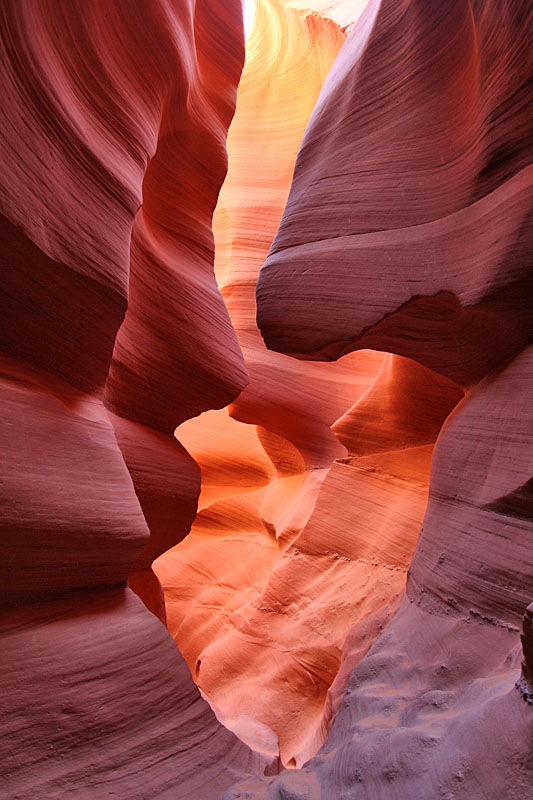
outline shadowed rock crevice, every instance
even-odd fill
[[[527,482],[510,493],[484,506],[488,510],[508,516],[526,520],[530,520],[533,515],[533,478],[530,478]]]
[[[200,479],[198,467],[172,435],[176,422],[207,408],[225,405],[238,394],[246,379],[240,351],[214,278],[211,217],[226,169],[225,137],[233,112],[244,54],[240,0],[109,1],[51,3],[8,0],[0,8],[0,118],[2,272],[0,349],[1,421],[0,526],[3,616],[0,624],[2,704],[7,720],[0,736],[0,782],[5,800],[104,796],[212,800],[240,776],[261,775],[277,760],[252,750],[220,724],[194,684],[186,664],[160,620],[165,616],[161,586],[150,568],[152,559],[184,537],[195,514]],[[105,395],[110,412],[101,401],[111,365],[112,379]]]
[[[533,705],[533,602],[527,608],[523,618],[523,631],[521,635],[521,639],[523,654],[521,676],[516,685],[523,698],[529,705]]]
[[[370,1],[331,69],[302,140],[286,209],[257,284],[257,321],[268,347],[306,361],[332,360],[363,347],[406,356],[466,390],[457,395],[432,451],[427,507],[412,558],[406,598],[358,661],[360,642],[347,636],[342,686],[322,749],[300,769],[260,784],[247,780],[241,787],[256,800],[289,795],[309,782],[308,796],[338,799],[360,791],[379,800],[441,796],[464,800],[514,800],[532,784],[530,708],[518,700],[519,629],[524,607],[531,601],[533,515],[530,500],[533,419],[528,387],[533,375],[531,76],[533,71],[533,11],[529,3],[453,0],[441,3]],[[413,425],[406,424],[409,404],[396,406],[392,368],[390,386],[378,378],[335,428],[358,456],[341,465],[386,458],[386,451],[366,455],[367,425],[382,406],[385,445],[389,435],[388,415],[416,434],[416,379]],[[360,483],[351,497],[339,491],[329,496],[329,517],[347,519],[346,504],[355,508],[349,525],[335,527],[358,536],[355,520],[364,518],[364,496]],[[422,463],[421,446],[399,448],[386,466],[390,476],[414,475]],[[390,531],[398,531],[402,513],[398,504],[388,526],[375,517],[366,525],[367,543],[376,548],[388,533],[389,557],[395,551]],[[327,476],[305,533],[310,536],[319,513],[323,532],[328,520],[323,503],[341,464],[338,460]],[[374,513],[381,504],[376,485],[384,464],[365,470],[373,484]]]

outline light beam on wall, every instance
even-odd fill
[[[253,23],[255,12],[255,0],[243,0],[243,15],[244,21],[245,39],[247,39],[251,31]]]

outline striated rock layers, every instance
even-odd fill
[[[302,768],[263,782],[248,781],[227,792],[225,798],[435,798],[490,800],[531,797],[533,718],[528,700],[531,696],[531,602],[533,587],[532,412],[528,388],[533,377],[532,246],[533,175],[532,140],[533,11],[528,2],[463,0],[435,3],[370,0],[330,72],[303,138],[285,213],[258,282],[258,321],[268,347],[306,359],[330,360],[368,346],[395,354],[388,366],[407,356],[406,372],[413,370],[414,419],[408,414],[406,393],[391,397],[393,419],[410,426],[416,441],[425,404],[416,395],[422,371],[441,384],[440,398],[460,384],[467,392],[440,430],[432,459],[429,501],[409,571],[406,595],[388,625],[353,670],[357,646],[348,635],[342,667],[350,676],[322,750]],[[385,375],[334,428],[346,446],[364,448],[369,434],[360,416],[375,392],[387,393]],[[405,454],[413,464],[420,443]],[[400,516],[393,510],[390,527],[398,528]]]
[[[241,3],[215,0],[152,2],[9,0],[2,4],[1,255],[2,505],[2,726],[0,780],[3,798],[214,798],[240,775],[261,774],[270,761],[256,754],[220,725],[194,685],[189,670],[163,625],[126,585],[128,579],[150,608],[164,618],[161,589],[150,568],[152,559],[185,535],[195,514],[200,470],[172,435],[176,424],[206,409],[226,405],[248,381],[237,341],[214,279],[211,217],[226,169],[225,136],[234,108],[243,55]]]

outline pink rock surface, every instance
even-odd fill
[[[435,449],[428,508],[418,547],[412,562],[408,593],[411,598],[425,607],[449,611],[453,609],[479,616],[493,622],[518,625],[531,596],[533,513],[533,497],[530,486],[533,464],[531,444],[533,417],[527,386],[533,372],[533,348],[529,347],[503,368],[494,371],[468,393],[447,421]]]
[[[1,485],[2,503],[1,571],[2,601],[9,605],[38,601],[65,591],[123,584],[148,538],[148,531],[105,410],[100,402],[65,387],[66,398],[58,390],[62,382],[56,380],[52,385],[36,370],[29,371],[4,361],[2,381],[2,451],[4,468]]]
[[[248,780],[224,793],[224,800],[303,798],[347,798],[359,795],[379,799],[450,796],[462,800],[494,800],[502,798],[528,797],[533,776],[530,756],[533,721],[530,705],[525,704],[514,686],[520,654],[517,631],[469,619],[429,614],[406,601],[366,656],[352,672],[345,695],[322,751],[301,770],[286,771],[266,784]]]
[[[7,800],[99,797],[285,800],[514,800],[531,796],[533,731],[531,409],[533,316],[531,312],[533,11],[521,0],[374,0],[333,3],[317,0],[308,14],[300,0],[258,0],[258,14],[229,148],[236,156],[215,218],[219,291],[214,277],[212,217],[226,169],[225,143],[244,57],[239,0],[72,1],[7,0],[0,10],[2,103],[0,201],[2,280],[0,311],[2,598],[2,690],[5,724],[0,736],[0,784]],[[254,285],[270,246],[258,285],[258,318],[267,350],[255,325]],[[345,35],[351,30],[303,131],[326,74]],[[281,220],[300,136],[304,135],[286,208]]]
[[[172,436],[177,424],[210,408],[224,406],[241,391],[248,379],[236,337],[215,281],[213,270],[214,249],[211,219],[226,168],[225,138],[235,107],[235,93],[243,63],[242,33],[238,2],[227,8],[220,1],[176,6],[182,32],[179,46],[170,51],[171,61],[159,68],[159,128],[157,144],[142,182],[143,204],[135,219],[131,233],[129,298],[127,313],[116,340],[105,396],[121,449],[150,529],[151,540],[135,570],[149,570],[152,560],[181,540],[188,532],[195,514],[200,484],[199,470]],[[154,573],[139,575],[129,583],[153,610],[163,602]],[[212,40],[211,28],[219,25],[228,39]]]
[[[531,338],[529,241],[531,234],[531,107],[527,78],[532,72],[531,10],[519,4],[481,3],[462,0],[430,5],[371,0],[350,35],[326,81],[302,142],[284,217],[258,282],[258,321],[268,347],[312,359],[333,359],[352,350],[368,347],[411,357],[461,384],[470,385],[498,363],[520,351]]]
[[[308,467],[328,466],[333,458],[344,454],[329,426],[351,404],[373,374],[379,357],[363,353],[338,363],[334,371],[321,364],[298,363],[288,357],[267,350],[256,326],[255,287],[260,267],[266,257],[285,205],[297,151],[309,117],[330,67],[345,38],[340,28],[329,19],[307,11],[295,11],[278,0],[257,0],[254,26],[247,43],[247,59],[239,87],[236,115],[228,136],[229,170],[214,217],[214,230],[217,246],[215,266],[218,281],[243,352],[250,381],[230,408],[231,415],[242,422],[258,425],[289,441],[301,454]]]
[[[153,617],[130,590],[119,589],[81,594],[45,604],[19,607],[2,616],[2,679],[5,720],[1,741],[2,795],[7,798],[78,797],[185,798],[212,799],[234,780],[236,772],[257,770],[261,762],[236,737],[220,725],[194,685],[186,665],[161,623]]]
[[[317,14],[289,9],[276,0],[257,2],[255,25],[248,43],[247,59],[238,94],[237,111],[228,139],[229,171],[214,218],[217,277],[244,354],[250,382],[227,412],[209,412],[178,427],[177,434],[201,465],[203,483],[198,515],[190,535],[180,546],[162,556],[154,567],[165,588],[169,627],[205,695],[228,726],[245,716],[247,725],[236,723],[240,731],[253,725],[266,726],[280,742],[283,762],[293,760],[321,713],[329,683],[333,677],[343,633],[332,623],[331,641],[306,629],[312,620],[302,605],[309,591],[322,629],[332,602],[326,559],[317,571],[303,559],[298,562],[286,548],[300,534],[312,512],[322,482],[334,458],[347,453],[329,427],[370,384],[383,357],[369,352],[348,357],[333,370],[328,365],[302,363],[266,350],[255,323],[255,282],[282,214],[299,141],[328,70],[344,38],[337,24]],[[318,683],[308,663],[316,664],[327,655],[327,667]],[[351,615],[345,602],[343,621]],[[263,607],[271,608],[267,625]]]

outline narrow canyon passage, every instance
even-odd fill
[[[258,2],[228,141],[229,170],[214,217],[215,273],[243,352],[250,382],[227,410],[211,411],[180,425],[175,434],[202,469],[202,490],[193,529],[182,543],[159,558],[154,568],[164,588],[168,625],[197,682],[222,722],[253,746],[264,740],[274,752],[279,745],[282,764],[300,766],[319,749],[342,691],[343,648],[349,632],[362,657],[398,605],[404,589],[406,574],[426,507],[431,451],[443,421],[463,395],[460,387],[403,358],[367,351],[345,357],[332,365],[300,361],[266,350],[255,322],[255,283],[279,224],[289,189],[299,143],[327,72],[345,38],[342,29],[331,20],[273,2]],[[329,688],[339,674],[333,695]]]
[[[0,136],[1,226],[1,560],[2,726],[0,737],[0,794],[8,800],[105,800],[533,800],[533,414],[529,391],[533,377],[533,11],[525,0],[255,0],[7,0],[0,9],[2,104]]]

